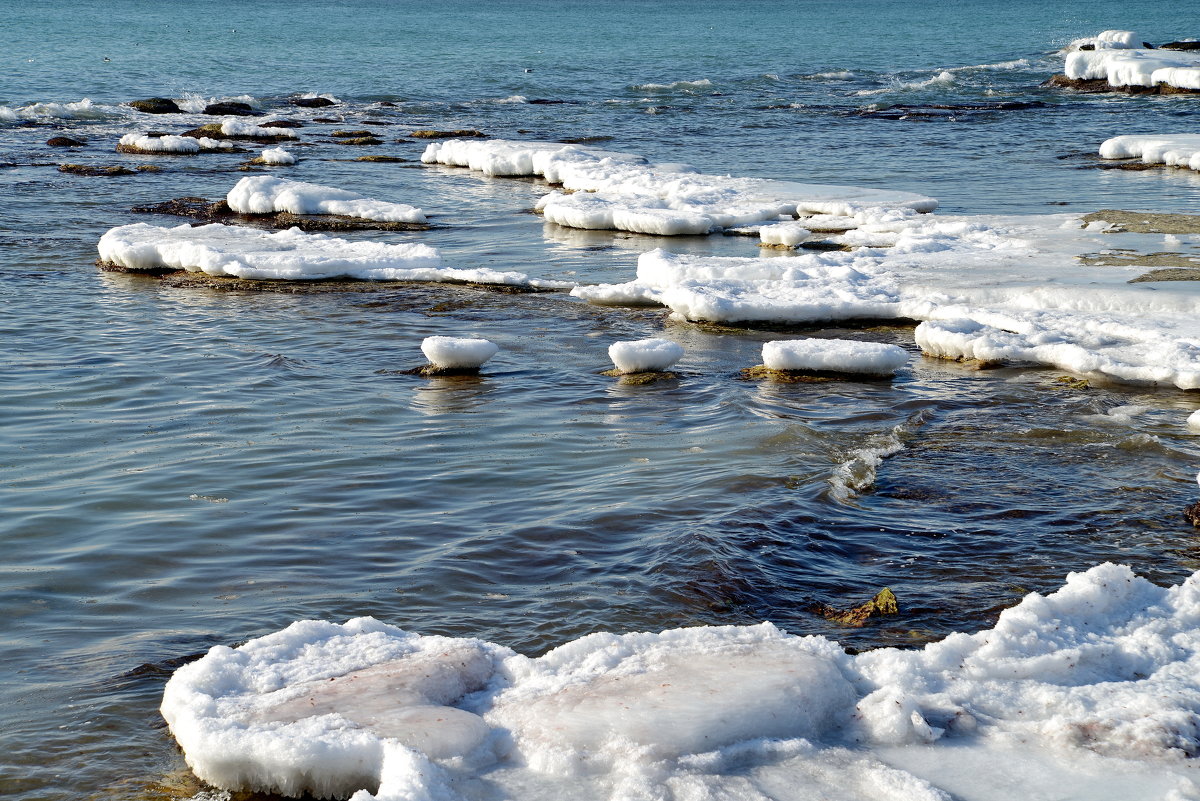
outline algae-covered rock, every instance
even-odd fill
[[[375,136],[375,132],[370,130],[335,130],[329,134],[329,136],[339,138],[357,138]]]
[[[393,163],[404,163],[408,161],[407,159],[395,156],[383,155],[368,155],[358,157],[352,160],[362,162]]]
[[[174,100],[166,98],[158,97],[132,101],[127,104],[136,110],[145,113],[154,114],[183,113],[181,109]]]
[[[122,166],[100,166],[73,164],[59,164],[58,171],[65,173],[84,176],[108,176],[106,177],[133,175],[137,173],[135,171]]]
[[[289,103],[295,106],[303,108],[322,108],[335,105],[335,101],[329,99],[324,97],[296,97],[289,99]]]
[[[647,385],[662,381],[678,380],[679,375],[669,371],[654,371],[626,373],[614,368],[600,373],[600,375],[618,378],[621,385]]]
[[[367,137],[344,138],[339,138],[334,140],[337,144],[355,146],[370,146],[383,144],[382,140],[374,136],[365,136]]]
[[[812,610],[825,618],[842,625],[853,627],[862,627],[870,619],[883,616],[895,615],[899,613],[898,603],[890,588],[884,588],[869,601],[865,603],[847,610],[840,610],[823,603],[814,604]]]
[[[307,232],[343,232],[369,230],[392,231],[414,231],[429,230],[432,226],[427,223],[380,221],[334,215],[299,215],[288,212],[277,212],[272,214],[244,215],[234,212],[225,200],[212,201],[199,197],[182,197],[161,203],[135,206],[130,210],[135,213],[165,214],[189,218],[207,223],[214,222],[277,230],[295,227]]]
[[[207,115],[222,116],[256,116],[258,113],[247,103],[235,101],[225,101],[206,105],[202,113]]]
[[[475,129],[462,129],[458,130],[422,130],[412,131],[409,135],[414,138],[423,139],[450,138],[486,138],[487,134]]]

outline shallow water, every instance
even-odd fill
[[[625,280],[643,250],[754,256],[754,241],[722,237],[673,239],[557,228],[528,213],[545,185],[419,165],[420,142],[393,142],[412,129],[476,127],[506,137],[612,136],[602,146],[737,175],[868,185],[934,194],[948,211],[1033,213],[1118,207],[1200,212],[1193,173],[1098,171],[1087,157],[1106,136],[1183,126],[1200,99],[1066,95],[1039,88],[1065,41],[1111,27],[1134,27],[1154,42],[1185,35],[1162,7],[1012,5],[986,14],[970,3],[944,5],[938,33],[894,4],[737,6],[725,4],[556,4],[552,36],[541,4],[420,6],[352,2],[333,15],[291,4],[207,4],[200,13],[121,2],[104,11],[37,2],[14,10],[19,45],[1,56],[0,100],[10,108],[89,97],[104,108],[95,121],[28,112],[0,126],[0,183],[7,211],[0,223],[0,386],[3,392],[0,595],[8,625],[0,631],[0,793],[20,800],[125,796],[182,764],[155,710],[165,677],[182,659],[305,619],[372,615],[414,631],[483,637],[532,654],[589,632],[769,620],[793,632],[826,634],[853,648],[913,644],[983,626],[1029,591],[1058,588],[1065,573],[1113,559],[1163,583],[1200,569],[1200,552],[1178,510],[1195,499],[1196,438],[1183,426],[1195,393],[1104,384],[1071,390],[1049,369],[979,370],[919,357],[906,326],[803,332],[901,344],[915,355],[896,380],[788,384],[742,378],[766,341],[795,331],[728,329],[673,322],[660,310],[589,307],[561,293],[514,295],[446,285],[316,296],[165,288],[150,278],[99,273],[92,264],[99,235],[125,222],[181,223],[129,213],[129,206],[187,195],[219,197],[240,177],[238,155],[130,158],[111,152],[119,134],[149,127],[182,130],[205,119],[140,118],[117,103],[151,95],[250,96],[271,110],[290,92],[334,92],[345,104],[289,116],[343,118],[302,128],[301,164],[284,174],[422,206],[442,229],[350,237],[434,244],[450,266],[482,266],[585,281]],[[665,333],[688,350],[675,378],[641,386],[602,376],[609,342]],[[397,372],[420,364],[419,341],[433,334],[487,336],[502,347],[479,378],[423,379]],[[807,610],[812,603],[853,606],[884,585],[897,592],[902,614],[859,630],[841,628]],[[163,172],[109,179],[61,175],[52,165],[156,163]],[[384,146],[358,151],[322,135],[369,120],[388,120]],[[42,143],[59,132],[89,138],[89,147],[66,154]],[[402,165],[330,161],[366,152],[406,156]],[[224,52],[254,53],[253,65],[231,72]],[[1037,104],[1020,110],[961,108],[1000,100]],[[922,113],[877,113],[897,104],[923,107]],[[566,104],[495,102],[516,95]]]

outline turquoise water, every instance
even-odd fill
[[[118,104],[144,96],[242,97],[305,122],[303,161],[287,175],[424,207],[443,228],[355,237],[434,244],[452,266],[483,266],[586,281],[622,280],[645,249],[753,256],[753,242],[724,237],[671,239],[557,228],[528,213],[544,186],[419,165],[420,142],[395,141],[414,128],[478,128],[505,138],[610,137],[603,146],[722,173],[885,187],[934,194],[948,211],[1033,213],[1113,207],[1200,212],[1193,174],[1098,171],[1087,158],[1107,136],[1185,127],[1200,99],[1072,96],[1040,88],[1069,39],[1129,26],[1153,42],[1184,36],[1173,4],[944,3],[925,11],[888,3],[251,4],[115,2],[102,5],[33,3],[7,9],[9,45],[0,52],[0,105],[93,101],[101,109],[85,119],[29,111],[1,124],[0,216],[0,415],[0,596],[7,625],[0,632],[0,793],[19,800],[133,796],[183,764],[155,711],[170,669],[216,643],[234,643],[309,616],[335,620],[367,613],[417,632],[480,636],[533,654],[587,632],[770,620],[794,632],[827,634],[854,648],[910,644],[983,625],[1028,591],[1057,588],[1066,572],[1114,559],[1164,582],[1200,568],[1180,507],[1194,500],[1195,440],[1180,423],[1198,404],[1188,392],[1111,386],[1064,390],[1051,370],[980,371],[919,359],[893,383],[759,384],[738,375],[780,331],[724,329],[672,322],[660,311],[589,307],[559,295],[509,295],[453,286],[309,296],[171,289],[145,278],[99,273],[92,264],[99,235],[129,221],[180,222],[129,213],[131,206],[190,194],[218,198],[238,179],[241,156],[130,159],[111,149],[120,134],[150,126],[180,131],[205,119],[140,118]],[[665,332],[688,349],[676,381],[636,387],[602,376],[609,342]],[[488,336],[503,348],[478,379],[420,379],[396,372],[420,364],[419,341],[431,334]],[[806,610],[814,602],[851,606],[887,584],[901,600],[901,616],[862,630],[844,630]],[[387,134],[376,151],[410,159],[401,165],[331,161],[362,154],[331,142],[324,130],[368,126]],[[60,162],[160,165],[163,171],[109,180],[56,172]],[[916,353],[910,328],[805,332],[899,343]],[[331,93],[344,102],[328,110],[293,110],[282,99],[303,92]],[[43,143],[61,132],[89,139],[67,156]],[[1140,406],[1130,419],[1107,412]]]

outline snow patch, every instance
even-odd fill
[[[636,341],[622,341],[614,343],[608,349],[609,356],[620,373],[654,372],[667,370],[684,356],[684,349],[673,341],[663,338],[650,338]]]
[[[424,339],[421,346],[422,351],[431,364],[442,369],[474,369],[480,367],[499,351],[499,346],[485,339],[467,338],[458,338],[443,336],[432,336]]]
[[[425,223],[426,218],[422,210],[405,204],[381,201],[364,197],[351,191],[264,175],[243,178],[228,192],[227,201],[231,209],[241,214],[270,214],[278,212],[288,212],[294,214],[327,214],[390,222]]]

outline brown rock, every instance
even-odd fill
[[[85,146],[86,142],[69,137],[60,136],[58,137],[53,137],[46,142],[47,145],[55,147],[78,147]]]
[[[104,167],[88,165],[72,164],[62,164],[57,167],[60,172],[84,176],[114,176],[135,175],[135,171],[122,166],[108,166]]]
[[[257,114],[249,104],[243,102],[233,101],[228,101],[209,104],[204,108],[203,113],[207,115],[228,116],[257,116]]]

